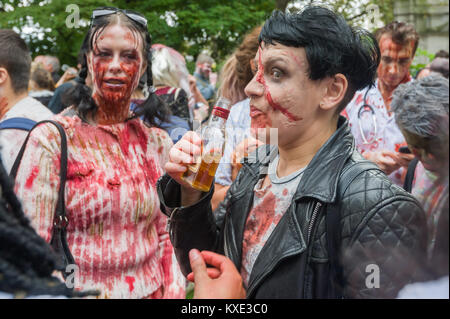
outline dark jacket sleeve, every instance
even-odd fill
[[[362,206],[357,208],[366,212],[361,219],[352,220],[352,216],[347,216],[346,228],[352,235],[345,240],[342,253],[343,259],[343,269],[345,285],[344,296],[350,298],[395,298],[399,290],[409,283],[423,280],[424,263],[426,259],[426,246],[427,240],[425,215],[419,203],[411,196],[393,184],[388,186],[380,179],[375,179],[368,173],[360,177],[360,182],[355,183],[354,189],[349,192],[366,190],[366,200],[352,202],[353,207],[360,205]],[[380,185],[374,184],[374,179]],[[373,202],[367,199],[372,198]]]
[[[220,231],[215,218],[212,212],[210,202],[214,191],[214,187],[207,193],[196,203],[187,207],[181,207],[181,186],[166,174],[159,179],[157,183],[157,189],[162,212],[169,217],[168,223],[170,238],[175,251],[176,256],[183,274],[187,276],[191,271],[188,254],[191,249],[195,248],[201,250],[217,251],[219,241]]]

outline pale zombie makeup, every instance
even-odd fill
[[[110,113],[128,114],[129,103],[132,94],[138,85],[143,66],[142,59],[142,42],[139,35],[132,32],[129,28],[117,24],[105,28],[100,34],[94,35],[94,47],[89,56],[89,66],[91,74],[93,74],[93,97],[99,107],[99,111],[110,109]]]
[[[444,168],[448,167],[448,148],[442,147],[440,143],[436,140],[423,138],[417,135],[409,132],[405,130],[402,130],[402,134],[404,135],[410,149],[414,155],[416,157],[420,160],[425,168],[430,171],[438,174],[442,172]]]
[[[389,34],[386,34],[381,37],[380,42],[381,60],[377,72],[380,79],[384,85],[391,87],[397,87],[399,84],[408,80],[409,70],[412,61],[414,46],[414,42],[412,41],[407,45],[401,45],[394,42]]]
[[[308,65],[304,49],[288,47],[280,44],[266,45],[263,43],[257,54],[258,66],[256,75],[249,84],[246,89],[247,95],[251,97],[251,103],[250,115],[252,119],[252,129],[253,133],[257,130],[273,127],[279,129],[279,138],[283,134],[284,130],[296,128],[296,132],[300,132],[300,128],[305,125],[304,118],[308,117],[308,124],[313,121],[312,115],[314,111],[314,107],[319,105],[319,97],[317,87],[309,78],[307,73]]]

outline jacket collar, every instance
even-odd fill
[[[347,119],[340,115],[338,122],[338,127],[335,132],[319,150],[313,158],[304,172],[302,179],[293,198],[294,200],[298,200],[304,197],[313,197],[325,203],[331,203],[336,200],[337,186],[341,171],[345,163],[350,157],[355,148],[354,139],[350,132]],[[249,170],[256,175],[262,176],[267,174],[268,164],[275,158],[278,153],[278,147],[266,145],[267,146],[259,148],[256,152],[252,154],[244,165],[248,165]]]

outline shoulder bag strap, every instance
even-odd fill
[[[407,170],[403,187],[405,191],[411,193],[414,179],[415,172],[417,165],[419,161],[417,158],[414,158],[410,163]]]
[[[68,264],[76,264],[67,243],[66,234],[66,229],[69,221],[66,215],[65,196],[65,188],[67,173],[68,152],[67,151],[67,138],[63,127],[57,122],[49,120],[43,120],[45,121],[38,122],[30,131],[22,146],[11,170],[10,177],[14,182],[26,147],[26,146],[31,135],[31,131],[41,124],[46,123],[50,123],[56,127],[61,137],[61,148],[60,171],[60,184],[59,186],[57,203],[54,216],[52,235],[50,243],[56,254],[58,259],[57,262],[57,268],[63,271],[64,278],[66,277],[65,268]]]

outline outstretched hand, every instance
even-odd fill
[[[192,249],[189,254],[190,262],[193,272],[188,275],[187,279],[195,283],[194,294],[194,299],[243,299],[246,297],[246,293],[243,287],[242,278],[232,261],[225,256],[208,251],[204,251],[200,252],[196,249]],[[206,264],[211,266],[214,268],[207,268]]]

